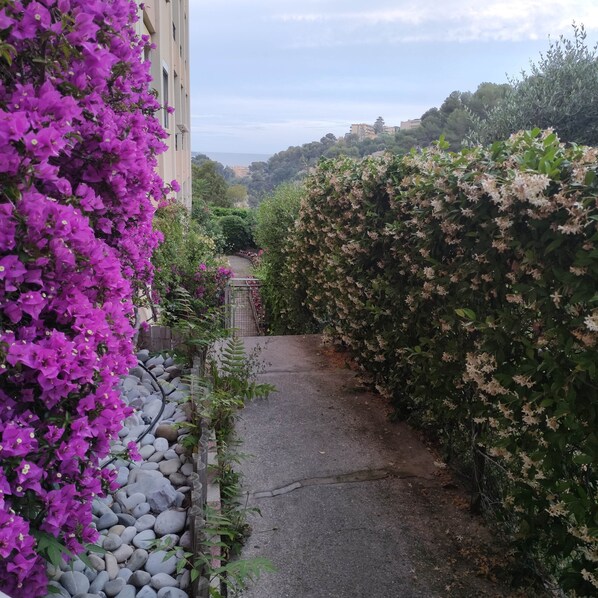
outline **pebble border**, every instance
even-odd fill
[[[203,425],[198,450],[190,455],[179,443],[189,430],[183,427],[177,430],[173,424],[189,421],[188,397],[195,401],[201,398],[202,387],[197,383],[204,367],[198,356],[193,363],[190,386],[181,381],[181,370],[167,354],[150,357],[149,350],[138,351],[138,357],[160,382],[167,395],[161,416],[162,394],[146,371],[136,366],[121,380],[123,400],[135,409],[135,413],[126,419],[117,441],[113,445],[113,451],[124,448],[129,441],[137,439],[151,424],[151,431],[144,436],[138,446],[144,460],[131,463],[118,459],[108,465],[117,469],[121,486],[113,494],[93,502],[94,522],[101,535],[97,543],[106,551],[103,555],[90,551],[87,556],[93,567],[76,558],[71,563],[61,562],[60,567],[48,567],[49,577],[56,593],[48,593],[45,598],[208,598],[210,581],[201,576],[192,583],[188,569],[176,574],[177,557],[164,560],[165,552],[147,547],[152,538],[170,537],[181,550],[199,554],[202,544],[206,505],[220,509],[220,492],[210,465],[217,462],[217,450],[213,433]],[[212,564],[219,565],[219,554],[212,552]],[[217,579],[212,581],[212,586],[220,590]]]

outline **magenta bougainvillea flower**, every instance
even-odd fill
[[[49,534],[75,553],[95,538],[90,501],[114,485],[114,474],[98,467],[127,412],[118,395],[117,380],[133,364],[132,327],[133,300],[139,287],[152,281],[151,252],[160,239],[151,226],[154,209],[176,185],[165,185],[155,172],[156,156],[165,149],[165,133],[154,114],[162,108],[150,92],[149,64],[141,60],[147,40],[134,35],[137,6],[129,0],[6,0],[0,10],[0,587],[14,598],[42,596],[46,592],[45,559],[38,540]]]

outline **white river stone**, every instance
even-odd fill
[[[145,570],[153,576],[159,573],[173,574],[176,570],[177,563],[177,559],[175,555],[172,555],[164,560],[167,555],[166,551],[162,550],[158,550],[149,555],[149,557],[145,565]]]
[[[155,532],[159,537],[167,534],[175,534],[180,532],[184,529],[186,521],[186,510],[170,509],[160,513],[157,517],[155,522],[154,529]]]

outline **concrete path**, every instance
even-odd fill
[[[252,304],[252,290],[248,284],[244,279],[249,278],[253,278],[251,261],[245,258],[234,256],[226,256],[230,266],[233,271],[233,277],[229,283],[229,291],[227,295],[227,307],[230,311],[228,312],[227,323],[228,327],[235,330],[235,334],[242,337],[249,336],[256,336],[260,334],[254,310]]]
[[[252,277],[252,265],[249,259],[244,258],[237,256],[226,256],[230,266],[234,273],[234,277],[239,278]]]
[[[382,399],[361,389],[354,373],[342,366],[343,358],[321,344],[318,336],[244,338],[247,347],[264,346],[260,357],[269,364],[259,379],[276,385],[279,391],[266,400],[254,401],[242,411],[236,428],[241,441],[239,451],[248,455],[240,464],[247,506],[260,509],[262,516],[250,515],[253,531],[244,548],[243,557],[261,556],[270,559],[277,568],[277,573],[263,575],[256,584],[241,594],[245,598],[378,598],[510,596],[507,592],[479,575],[494,556],[488,555],[491,538],[478,519],[469,515],[467,500],[442,466],[408,426],[388,421],[389,410]]]

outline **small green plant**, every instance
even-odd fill
[[[156,540],[150,545],[153,549],[165,551],[164,562],[174,556],[177,560],[177,574],[188,568],[190,572],[190,577],[193,582],[203,575],[211,584],[215,580],[219,580],[220,586],[210,585],[209,591],[212,598],[224,598],[231,593],[247,588],[249,584],[258,580],[262,573],[275,572],[273,565],[266,559],[262,557],[256,557],[248,559],[227,560],[229,552],[228,541],[237,535],[234,521],[227,515],[212,508],[207,508],[206,513],[203,544],[203,550],[199,555],[171,545],[170,540]],[[222,552],[218,559],[213,556],[212,552],[215,548]]]
[[[205,576],[211,581],[217,577],[225,588],[226,594],[247,588],[248,584],[255,582],[263,572],[274,572],[275,568],[269,560],[262,557],[255,557],[248,559],[239,559],[233,558],[241,548],[245,535],[239,536],[239,516],[241,516],[244,528],[244,512],[237,509],[230,509],[224,508],[220,512],[213,509],[208,509],[206,516],[205,536],[204,545],[207,549],[199,560],[203,561]],[[218,547],[221,551],[221,557],[219,561],[213,562],[210,553],[211,547]],[[211,597],[216,598],[222,598],[222,594],[216,588],[211,588]]]
[[[232,592],[243,588],[257,579],[261,573],[275,570],[270,562],[264,558],[236,559],[249,531],[246,517],[248,512],[257,510],[241,505],[238,499],[240,492],[240,474],[232,467],[244,456],[230,448],[235,445],[233,425],[236,412],[248,401],[260,397],[265,397],[276,390],[273,385],[257,383],[255,379],[260,370],[259,351],[247,353],[241,339],[229,338],[223,345],[219,354],[209,357],[205,375],[197,379],[190,378],[190,382],[200,387],[199,396],[191,400],[190,421],[181,423],[190,432],[183,441],[185,447],[192,450],[197,448],[202,431],[202,423],[207,421],[215,431],[218,448],[218,462],[216,475],[220,488],[222,500],[220,511],[207,508],[205,517],[206,521],[201,553],[197,555],[174,548],[167,549],[162,543],[161,548],[168,551],[166,558],[176,554],[178,571],[189,568],[193,582],[201,575],[210,580],[219,579],[222,590],[210,586],[210,595],[214,598],[222,598]],[[216,547],[220,553],[219,561],[213,561],[212,551]]]
[[[232,422],[237,409],[242,408],[245,403],[258,397],[266,397],[277,389],[273,385],[265,383],[257,383],[255,379],[259,367],[257,353],[247,355],[242,340],[238,338],[229,338],[218,356],[209,359],[209,378],[206,382],[207,390],[204,401],[204,416],[208,418],[220,439],[224,439],[232,430]]]

